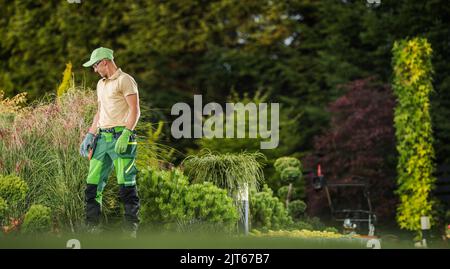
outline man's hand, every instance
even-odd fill
[[[125,128],[120,136],[117,140],[115,146],[115,152],[119,154],[121,154],[125,152],[127,148],[130,136],[132,135],[132,131],[126,128]]]
[[[84,157],[88,157],[89,152],[88,151],[90,146],[92,146],[92,143],[94,138],[94,134],[88,132],[85,137],[81,145],[80,146],[80,155]]]

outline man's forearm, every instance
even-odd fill
[[[134,130],[135,126],[136,127],[138,120],[140,116],[140,111],[138,110],[132,111],[134,110],[132,110],[127,121],[126,128],[130,130]]]
[[[94,134],[96,133],[98,124],[99,116],[99,114],[98,111],[94,117],[91,127],[90,127],[88,132]]]

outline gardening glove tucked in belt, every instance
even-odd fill
[[[94,134],[90,133],[87,133],[81,145],[80,146],[80,155],[84,157],[88,157],[89,152],[88,154],[89,147],[91,147],[94,138]]]
[[[127,148],[130,136],[132,135],[132,131],[126,128],[125,128],[120,136],[117,140],[115,146],[115,152],[119,154],[121,154],[125,152]]]

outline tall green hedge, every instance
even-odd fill
[[[429,96],[433,90],[432,81],[433,70],[431,62],[432,48],[425,38],[414,38],[395,42],[393,49],[393,68],[394,74],[393,85],[394,93],[397,99],[397,104],[395,108],[394,120],[396,129],[397,149],[399,155],[397,168],[398,176],[397,182],[398,186],[397,193],[400,198],[400,204],[397,213],[397,222],[401,228],[420,232],[421,227],[420,222],[420,216],[430,216],[432,212],[432,202],[429,195],[435,180],[432,175],[434,168],[433,160],[434,156],[431,120],[429,109],[430,105]]]

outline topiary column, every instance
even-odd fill
[[[280,175],[282,182],[288,184],[288,191],[286,197],[285,203],[287,208],[289,208],[289,202],[290,202],[293,190],[293,183],[302,179],[302,173],[301,169],[302,169],[301,163],[298,159],[291,157],[281,157],[276,160],[274,164],[275,169]]]
[[[408,40],[402,40],[394,43],[393,52],[393,69],[394,73],[393,86],[394,93],[397,99],[397,104],[395,108],[394,120],[396,131],[398,158],[397,170],[398,174],[397,182],[398,186],[397,193],[400,199],[400,204],[397,210],[397,222],[401,228],[417,232],[421,236],[420,217],[432,215],[432,203],[429,195],[435,180],[432,175],[434,169],[433,160],[434,156],[431,120],[429,109],[430,104],[429,95],[433,90],[432,83],[432,67],[431,60],[432,48],[425,38],[416,38]]]

